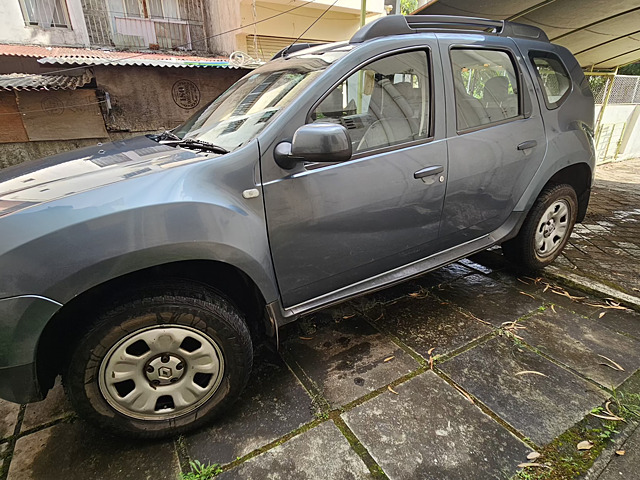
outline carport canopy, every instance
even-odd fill
[[[471,2],[467,0],[431,0],[412,14],[427,15],[457,15],[479,17],[499,20],[503,19],[536,26],[544,30],[551,42],[564,46],[574,54],[582,67],[596,71],[608,70],[640,60],[640,11],[639,0],[545,0],[487,0]]]

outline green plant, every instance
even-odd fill
[[[418,0],[401,0],[400,13],[403,15],[408,15],[410,14],[418,8]]]
[[[640,419],[640,393],[628,393],[613,390],[613,398],[618,410],[618,415],[626,419],[631,418]]]
[[[183,471],[180,475],[180,480],[210,480],[221,473],[222,473],[222,469],[219,464],[211,464],[203,465],[199,460],[189,461],[191,471],[184,473]]]
[[[619,433],[617,429],[616,431],[616,426],[612,424],[605,424],[604,426],[604,430],[600,431],[599,436],[599,438],[604,439],[610,439],[613,435],[614,434]]]

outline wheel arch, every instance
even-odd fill
[[[588,206],[592,182],[593,174],[590,166],[586,163],[577,163],[568,166],[560,170],[553,175],[542,188],[541,192],[549,187],[561,184],[569,184],[574,190],[578,199],[578,204],[577,221],[578,223],[584,220]]]
[[[264,315],[265,299],[260,289],[250,276],[236,266],[216,260],[182,260],[148,267],[121,275],[98,284],[77,295],[57,311],[49,321],[39,336],[35,358],[38,383],[43,395],[51,388],[57,375],[63,370],[70,360],[73,348],[91,324],[87,319],[95,316],[94,312],[109,306],[124,292],[134,292],[149,285],[176,280],[199,284],[212,289],[232,302],[237,308],[243,312],[252,335],[256,339],[274,334],[273,328]]]

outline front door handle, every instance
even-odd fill
[[[531,140],[527,141],[520,143],[517,147],[518,150],[523,150],[533,148],[537,146],[537,141],[535,140]]]
[[[431,176],[436,175],[443,172],[445,167],[438,165],[434,166],[432,166],[424,168],[414,173],[414,178],[417,179]]]

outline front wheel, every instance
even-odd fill
[[[540,269],[550,264],[560,253],[568,241],[577,218],[577,197],[573,188],[566,184],[545,188],[532,207],[520,231],[516,237],[502,244],[503,253],[515,263],[530,269]]]
[[[144,294],[104,312],[78,344],[64,378],[67,393],[77,412],[88,420],[115,433],[138,437],[155,438],[178,434],[197,427],[212,419],[240,395],[248,379],[252,364],[252,345],[249,331],[239,311],[225,299],[200,287]]]

